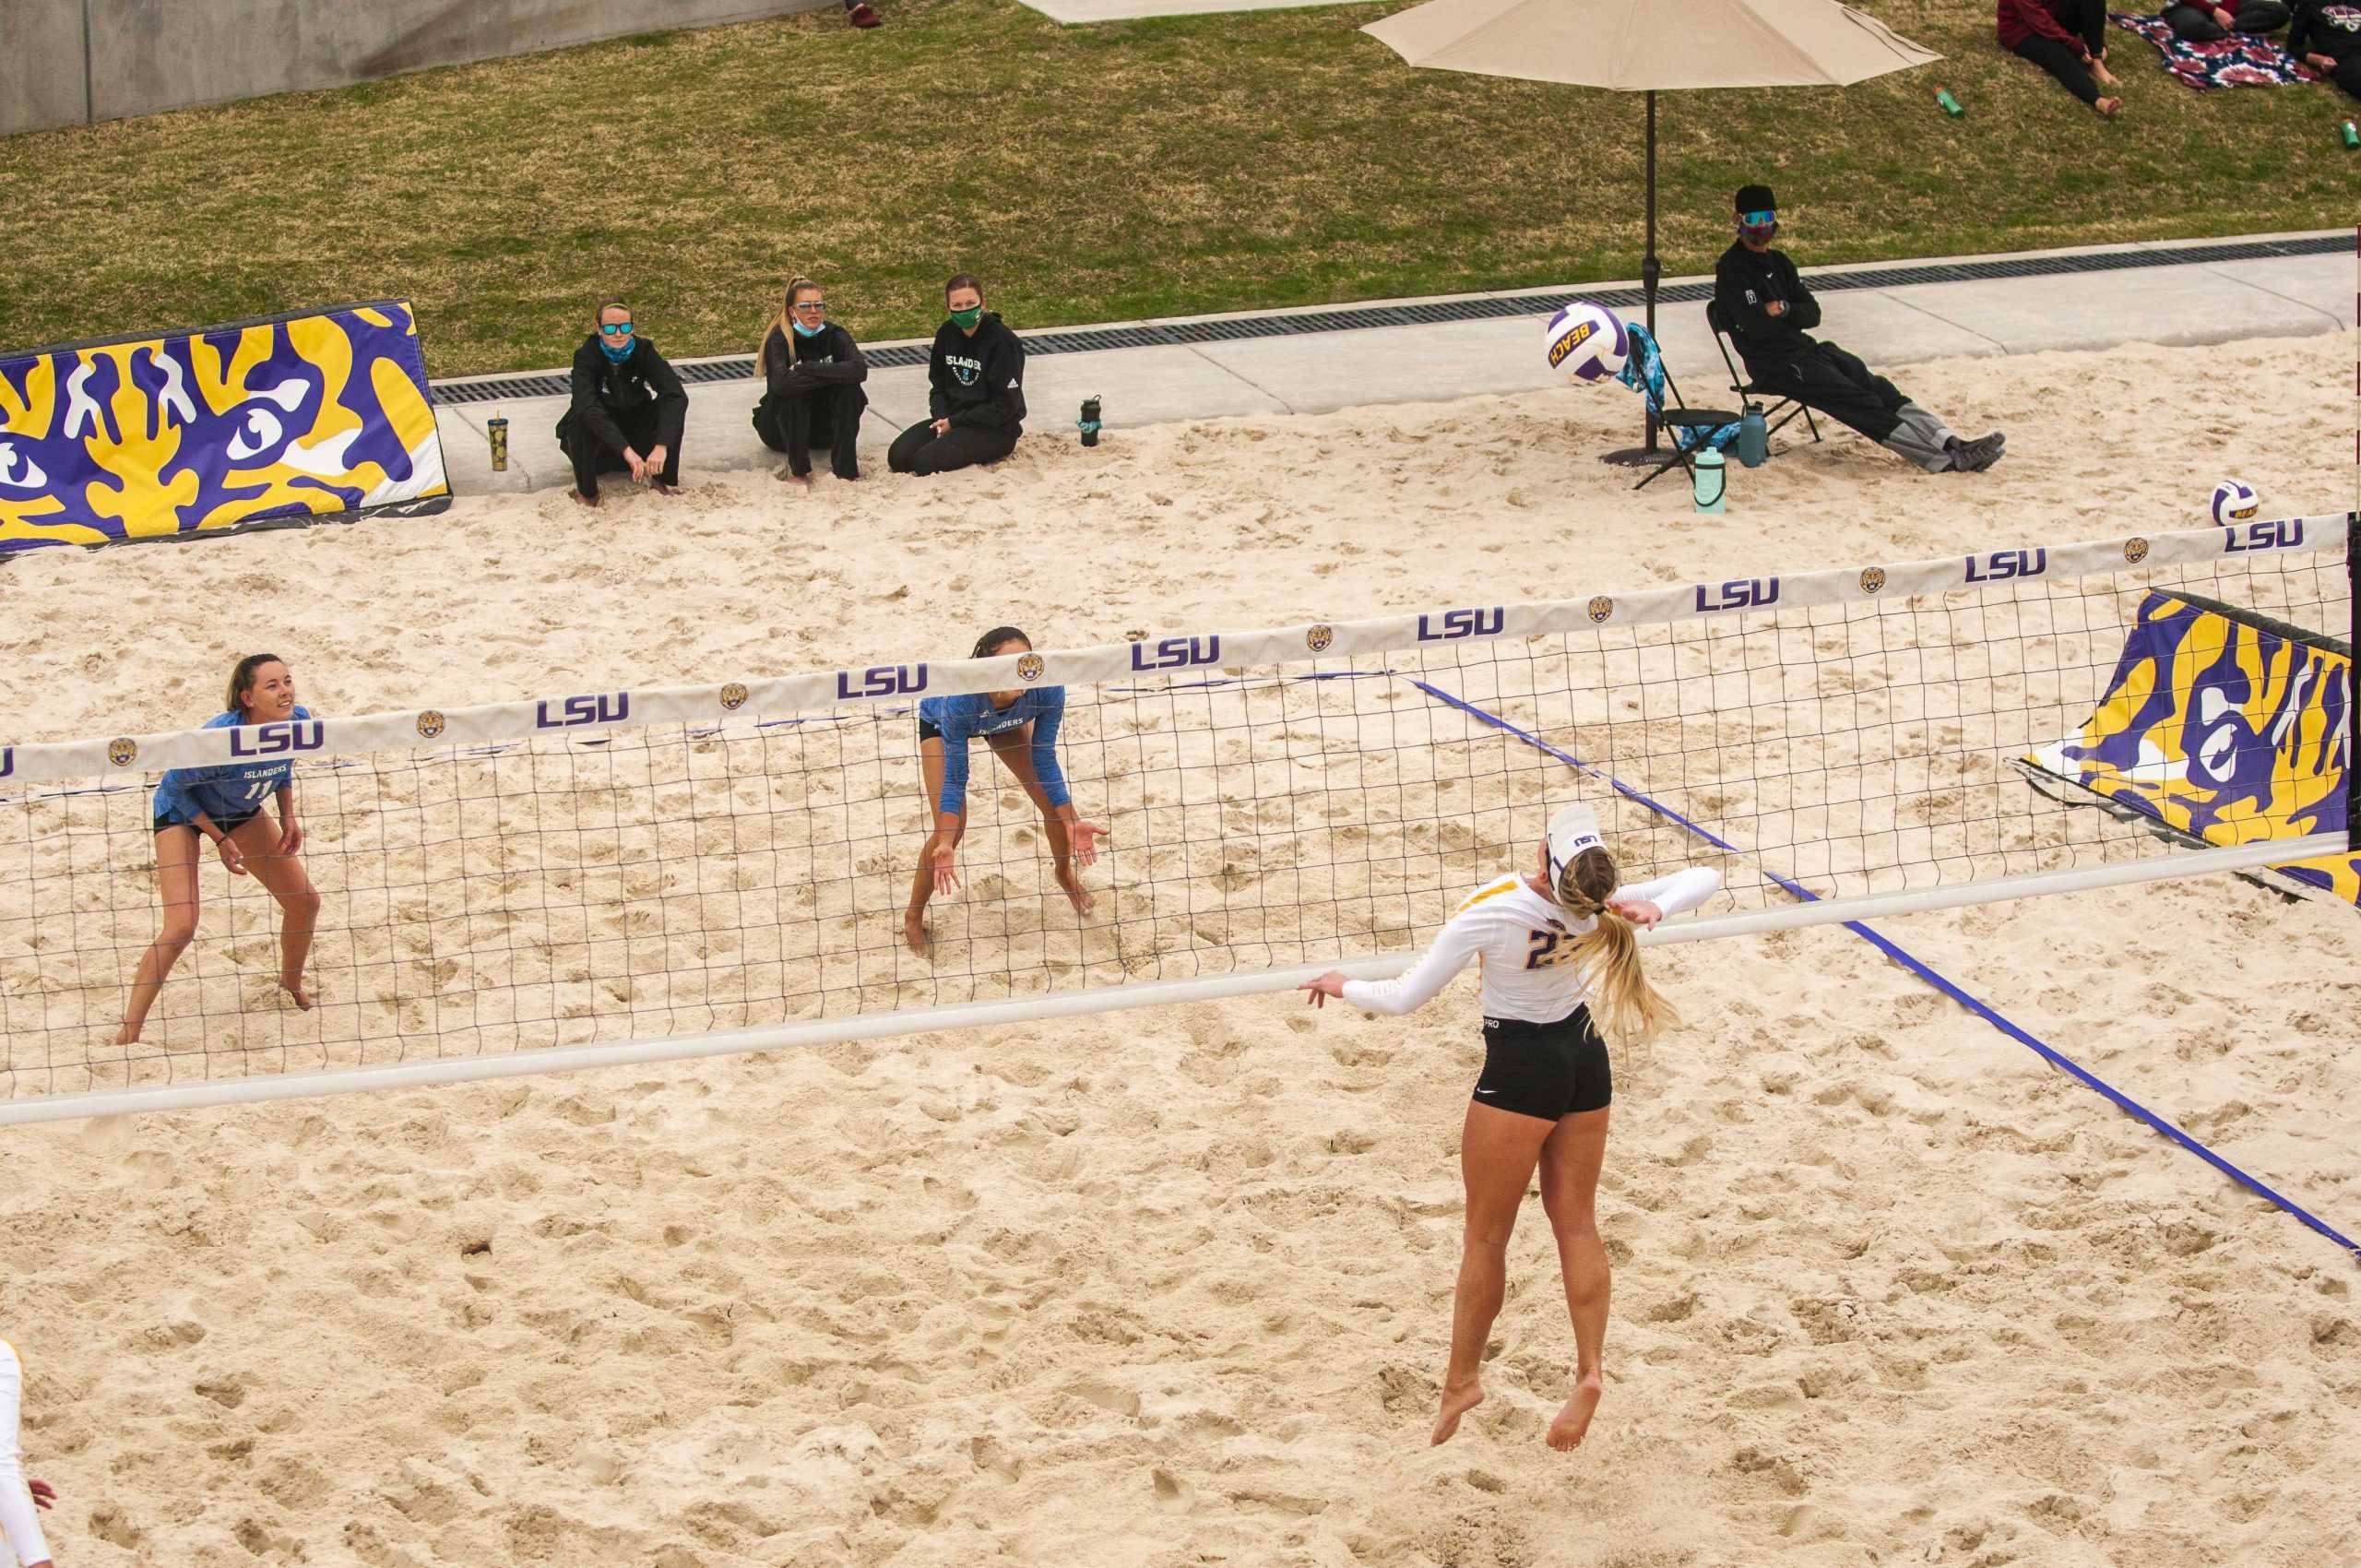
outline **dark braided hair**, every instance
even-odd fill
[[[1033,647],[1029,636],[1020,628],[1003,624],[987,631],[979,640],[970,657],[979,659],[993,656],[994,649],[1010,641],[1021,641],[1028,651]]]

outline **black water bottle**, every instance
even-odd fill
[[[1078,424],[1081,434],[1081,444],[1086,447],[1097,445],[1101,424],[1101,399],[1096,396],[1082,401]]]

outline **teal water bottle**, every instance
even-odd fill
[[[1958,117],[1964,113],[1964,108],[1947,89],[1939,89],[1936,95],[1936,99],[1940,106],[1948,116]]]
[[[2340,140],[2346,150],[2361,149],[2361,131],[2357,131],[2354,121],[2346,121],[2340,126]]]
[[[1738,449],[1741,464],[1750,469],[1761,467],[1767,458],[1767,427],[1762,404],[1750,401],[1745,404],[1739,424]]]
[[[1692,472],[1694,510],[1698,513],[1718,515],[1725,512],[1726,476],[1724,457],[1719,449],[1708,447],[1696,453],[1692,460]]]

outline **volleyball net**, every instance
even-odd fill
[[[1123,643],[966,661],[899,660],[810,674],[0,749],[0,1123],[752,1050],[1276,989],[1311,968],[1389,973],[1479,881],[1532,861],[1548,813],[1575,798],[1596,804],[1627,880],[1708,862],[1725,877],[1714,906],[1651,937],[1678,940],[2229,868],[2344,905],[2361,900],[2351,772],[2354,517],[2342,515],[1720,581],[1242,632],[1154,633]],[[151,797],[161,770],[258,757],[291,760],[305,870],[324,900],[307,971],[318,1005],[299,1012],[278,992],[279,909],[266,891],[201,853],[199,926],[136,1044],[115,1044],[135,970],[160,925]],[[982,744],[971,757],[958,890],[931,901],[931,952],[905,945],[902,917],[934,807],[922,788],[915,707],[926,697],[1053,688],[1065,694],[1057,752],[1079,814],[1111,829],[1078,910],[1056,885],[1041,817],[1014,776]]]

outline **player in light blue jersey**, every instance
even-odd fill
[[[304,835],[298,821],[292,762],[281,756],[167,770],[154,793],[153,826],[163,916],[160,932],[138,965],[117,1045],[136,1042],[165,979],[195,936],[199,910],[199,837],[211,842],[231,875],[254,875],[282,909],[280,984],[300,1009],[314,1006],[303,976],[321,901],[299,858]],[[310,719],[314,716],[295,702],[295,683],[288,665],[273,654],[255,654],[239,660],[228,684],[225,711],[207,722],[208,729]],[[266,802],[275,807],[275,826],[264,813]]]
[[[918,736],[926,791],[934,823],[917,866],[905,919],[906,940],[913,951],[924,956],[931,944],[923,916],[931,895],[956,888],[955,850],[965,831],[969,741],[980,735],[1040,812],[1053,857],[1055,878],[1079,914],[1087,915],[1095,901],[1081,885],[1077,869],[1096,863],[1097,838],[1109,836],[1105,827],[1079,819],[1057,758],[1056,741],[1064,715],[1064,691],[1054,686],[923,699],[919,709]],[[970,657],[981,659],[1032,651],[1029,638],[1017,627],[1001,626],[985,633]]]

